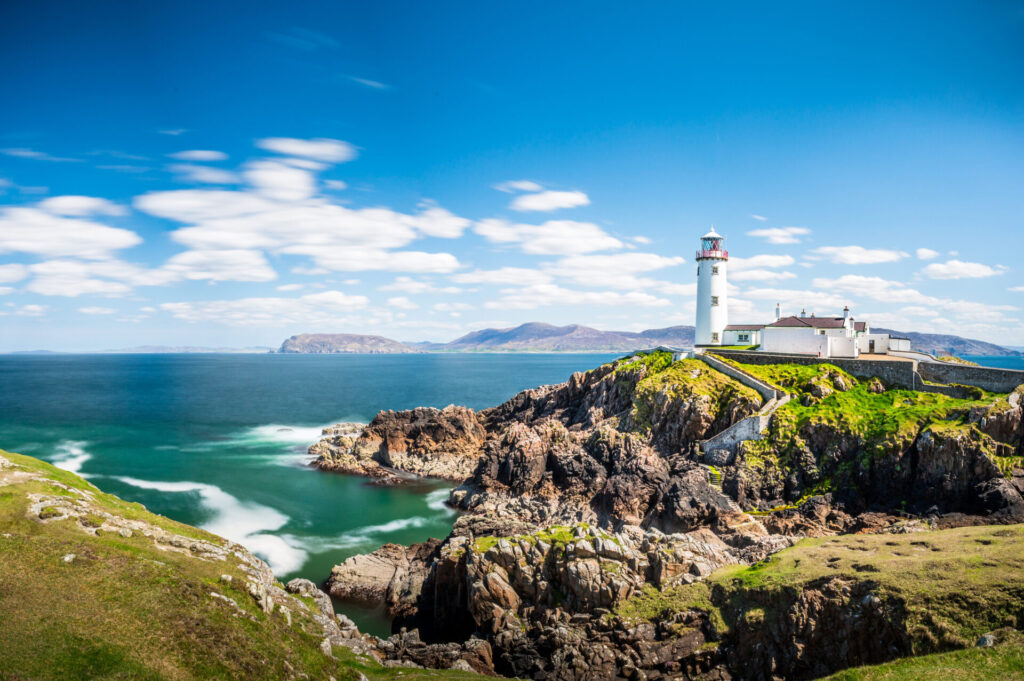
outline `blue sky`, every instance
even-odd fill
[[[693,323],[696,239],[712,224],[727,237],[731,259],[731,321],[764,321],[776,305],[830,315],[849,303],[858,318],[898,329],[953,333],[1024,346],[1024,246],[1024,3],[672,3],[247,3],[243,13],[235,2],[5,3],[0,21],[0,351],[37,348],[84,350],[138,345],[271,345],[300,332],[376,333],[404,340],[447,340],[477,328],[537,320],[631,330]]]

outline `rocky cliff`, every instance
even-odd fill
[[[912,532],[928,528],[1016,521],[1024,517],[1022,454],[1022,390],[1005,397],[963,388],[956,396],[889,389],[878,380],[858,381],[831,365],[741,367],[794,397],[775,412],[763,440],[747,442],[714,466],[708,465],[700,443],[759,410],[763,400],[754,390],[696,360],[673,361],[667,352],[624,359],[572,377],[566,383],[524,391],[502,405],[477,413],[457,408],[382,413],[358,436],[351,435],[320,459],[322,467],[359,472],[357,467],[330,462],[354,460],[366,469],[437,475],[460,481],[449,502],[467,512],[444,541],[408,547],[390,547],[335,567],[329,583],[332,593],[383,603],[412,646],[481,638],[492,647],[494,669],[503,674],[555,679],[630,678],[763,678],[717,650],[756,651],[778,678],[803,678],[851,665],[884,660],[916,650],[904,621],[887,629],[869,613],[847,608],[848,598],[865,596],[846,581],[828,581],[802,602],[764,593],[761,608],[806,611],[805,616],[772,620],[774,629],[759,633],[757,616],[727,624],[729,599],[701,584],[713,570],[755,565],[801,536],[823,537],[845,532]],[[861,618],[845,635],[866,640],[876,631],[884,643],[835,652],[839,637],[803,643],[799,627],[837,628],[836,618]],[[637,602],[656,602],[693,585],[703,597],[640,622],[628,615]],[[809,646],[833,661],[815,666],[800,651]],[[765,653],[771,633],[779,652]],[[906,521],[908,511],[929,519]]]

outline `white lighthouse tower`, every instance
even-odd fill
[[[727,273],[728,253],[723,247],[724,237],[718,234],[713,228],[701,238],[701,247],[696,253],[698,272],[697,300],[695,342],[695,346],[721,345],[725,328],[728,323]]]

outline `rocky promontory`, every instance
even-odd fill
[[[1024,520],[1021,394],[997,395],[978,389],[923,393],[892,388],[878,380],[859,381],[834,366],[736,366],[741,372],[793,397],[777,405],[766,432],[710,460],[701,443],[761,410],[765,399],[747,385],[699,360],[674,361],[669,353],[656,352],[624,359],[573,376],[566,383],[524,391],[501,405],[478,412],[458,407],[381,413],[357,435],[351,430],[315,445],[320,468],[372,476],[429,475],[458,481],[448,502],[464,512],[447,538],[407,547],[390,545],[335,567],[328,585],[333,594],[383,604],[408,652],[440,644],[481,640],[490,647],[495,672],[539,679],[808,678],[846,666],[886,660],[915,651],[917,631],[905,615],[909,595],[873,614],[875,591],[843,576],[810,586],[801,617],[771,619],[754,611],[797,606],[768,591],[754,595],[704,583],[714,574],[753,570],[802,538],[859,533],[902,535]],[[864,642],[859,649],[835,652],[840,640],[805,638],[799,626],[837,627],[834,617],[861,618],[843,635]],[[778,651],[756,658],[778,673],[756,672],[731,652],[770,644]],[[851,561],[851,574],[889,568]],[[848,609],[843,598],[863,599],[869,610]],[[803,648],[827,658],[808,665]],[[733,607],[748,596],[752,615]],[[881,644],[867,643],[873,629],[883,633]]]

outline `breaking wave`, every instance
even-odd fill
[[[200,525],[203,529],[241,544],[266,561],[277,575],[296,572],[305,562],[307,551],[290,544],[281,537],[267,533],[280,529],[290,520],[287,516],[272,508],[251,502],[243,502],[215,485],[186,481],[175,482],[151,481],[117,475],[116,480],[135,487],[170,493],[197,493],[204,507],[215,513],[210,520]]]
[[[57,467],[67,471],[81,476],[86,477],[81,471],[84,464],[93,457],[91,454],[85,451],[84,446],[88,443],[81,441],[64,440],[57,445],[55,454],[52,459],[52,464]]]

